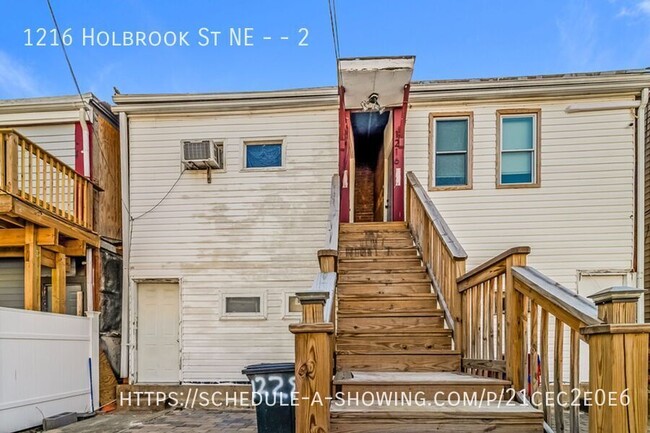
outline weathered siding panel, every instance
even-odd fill
[[[406,134],[406,170],[413,170],[424,185],[428,178],[428,116],[430,112],[474,111],[473,190],[433,191],[429,194],[469,255],[468,270],[509,247],[527,244],[533,249],[528,262],[567,287],[576,289],[577,270],[612,269],[631,270],[633,257],[635,156],[633,114],[629,109],[566,114],[565,107],[576,100],[555,101],[533,101],[517,104],[511,102],[415,107],[409,112]],[[541,188],[496,189],[496,109],[519,108],[541,108]]]
[[[130,118],[131,212],[134,217],[130,263],[131,278],[181,278],[181,309],[182,381],[246,380],[239,372],[249,363],[293,360],[293,337],[287,330],[291,319],[285,318],[285,293],[308,289],[318,270],[316,252],[324,242],[331,178],[337,169],[337,111],[325,112],[186,117]],[[186,171],[167,198],[150,214],[137,218],[161,200],[173,185],[180,173],[180,140],[202,138],[221,140],[225,144],[226,170],[212,172],[212,184],[207,184],[205,171]],[[285,169],[278,171],[243,171],[243,140],[284,137],[286,156]],[[266,295],[266,320],[222,320],[223,294]]]

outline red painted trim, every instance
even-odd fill
[[[341,86],[339,89],[339,100],[340,104],[339,109],[339,172],[341,188],[340,211],[340,222],[350,222],[350,186],[349,182],[350,146],[350,139],[349,135],[350,127],[350,112],[345,109],[344,97],[345,89]]]
[[[85,175],[84,172],[83,144],[83,131],[80,122],[76,122],[75,125],[75,171],[80,174]]]
[[[405,180],[404,165],[404,143],[406,116],[408,107],[410,85],[406,84],[404,88],[404,95],[402,107],[395,108],[393,111],[393,141],[394,145],[393,158],[393,190],[392,221],[404,221]]]
[[[83,176],[90,177],[93,171],[92,160],[93,134],[93,127],[92,123],[88,122],[87,123],[89,134],[89,148],[90,156],[89,154],[90,169],[89,173],[85,173],[84,166],[83,141],[83,130],[81,126],[80,122],[75,122],[75,171]]]

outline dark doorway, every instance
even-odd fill
[[[354,140],[354,222],[365,222],[384,221],[386,196],[385,187],[385,172],[387,168],[385,162],[385,132],[390,116],[390,111],[380,112],[358,112],[350,114]]]

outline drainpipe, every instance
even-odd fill
[[[131,318],[131,308],[129,264],[130,251],[131,223],[130,216],[127,209],[122,208],[122,293],[121,340],[120,378],[129,378],[130,367],[129,366],[130,352],[133,348],[130,337],[131,330],[129,326]],[[119,115],[120,139],[120,154],[121,194],[122,202],[126,204],[126,208],[130,208],[129,177],[129,151],[128,118],[126,113],[120,111]]]
[[[645,154],[646,122],[647,108],[649,100],[649,88],[644,88],[641,93],[641,98],[639,107],[637,111],[636,134],[637,139],[636,178],[637,183],[636,188],[637,194],[636,207],[636,288],[644,289],[644,264],[645,226]],[[638,314],[639,322],[644,322],[644,293],[638,305]]]
[[[83,164],[83,168],[84,170],[83,175],[90,178],[90,140],[89,131],[87,123],[86,108],[80,108],[79,112],[80,120],[80,124],[82,131],[82,142]]]

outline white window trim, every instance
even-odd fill
[[[267,310],[267,292],[263,291],[255,294],[249,293],[226,292],[221,294],[220,304],[221,306],[220,310],[221,310],[220,320],[266,320],[268,315]],[[226,297],[260,297],[260,313],[230,313],[226,312]]]
[[[283,319],[298,319],[302,317],[302,312],[293,312],[289,311],[289,304],[290,306],[289,297],[296,296],[296,292],[292,291],[288,291],[283,293],[282,303]]]
[[[430,113],[430,126],[429,138],[430,142],[429,149],[430,158],[429,165],[429,191],[450,190],[458,190],[473,189],[473,183],[473,112],[462,112],[460,113]],[[467,120],[467,149],[465,153],[467,165],[466,168],[466,183],[457,185],[436,185],[436,159],[437,153],[436,132],[437,122],[440,120],[444,121],[449,120]]]
[[[244,139],[242,142],[242,167],[241,171],[251,172],[280,171],[286,170],[286,137],[269,137],[267,138],[264,137],[260,138],[256,138]],[[263,145],[266,144],[281,144],[281,165],[277,167],[247,167],[246,154],[246,147],[249,145]]]
[[[539,121],[540,111],[534,112],[513,113],[499,113],[498,119],[499,125],[499,169],[497,175],[497,184],[499,188],[519,187],[524,186],[534,187],[540,185],[538,177],[538,161],[540,148],[539,137]],[[533,118],[533,141],[531,149],[507,150],[503,150],[503,118]],[[502,182],[503,163],[503,155],[509,153],[522,153],[526,152],[532,152],[531,182],[505,183]]]

